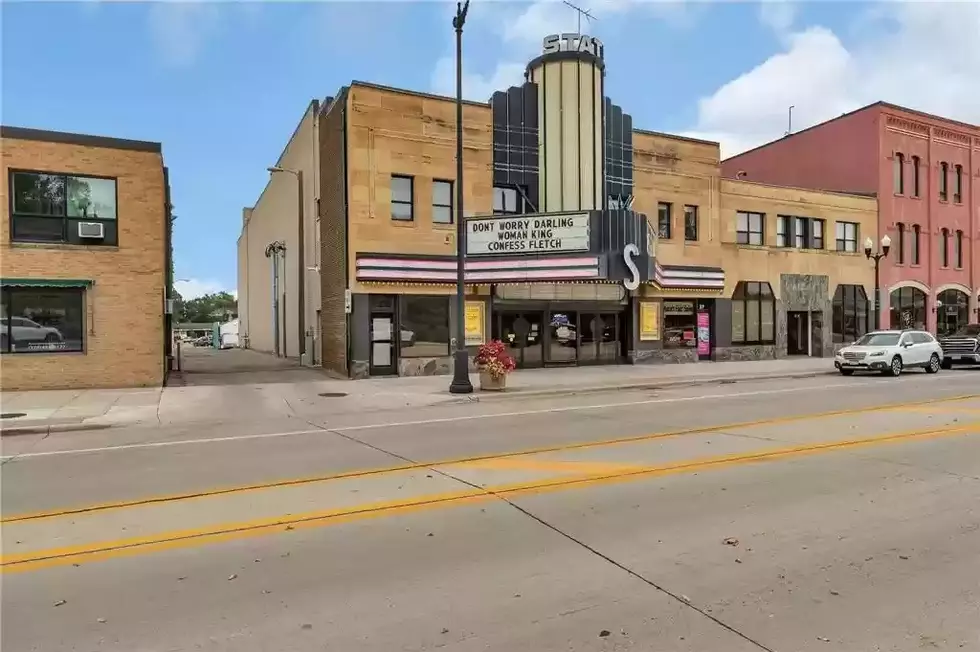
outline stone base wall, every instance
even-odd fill
[[[398,376],[426,376],[449,375],[453,373],[454,360],[453,356],[401,358],[398,363]],[[471,374],[478,371],[473,361],[473,353],[470,353],[468,369]]]
[[[745,346],[719,347],[714,349],[712,353],[714,361],[748,361],[777,359],[776,347],[772,345],[747,345]]]
[[[631,351],[629,358],[632,364],[648,364],[681,363],[697,362],[698,358],[696,350],[690,349],[679,349],[670,348],[666,349],[651,349]]]
[[[367,379],[370,375],[370,366],[368,361],[352,360],[350,368],[350,375],[351,379]]]

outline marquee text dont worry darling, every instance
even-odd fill
[[[493,233],[497,238],[487,243],[488,250],[494,252],[551,251],[562,249],[562,232],[577,227],[573,218],[556,217],[554,218],[533,218],[502,220],[489,222],[477,222],[472,225],[473,233]]]

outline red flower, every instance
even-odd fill
[[[503,342],[499,340],[492,340],[480,346],[474,360],[475,364],[480,368],[488,372],[492,377],[497,378],[510,372],[516,368],[516,364],[514,360],[507,352],[507,348]]]

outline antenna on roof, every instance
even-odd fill
[[[573,9],[577,14],[577,33],[581,36],[581,23],[583,15],[586,19],[590,23],[594,20],[598,20],[598,18],[593,15],[590,10],[582,8],[566,0],[562,0],[563,4]]]
[[[790,136],[792,132],[792,115],[795,105],[791,105],[788,109],[788,128],[784,136]]]

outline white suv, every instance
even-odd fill
[[[850,375],[857,371],[877,371],[886,375],[899,376],[905,368],[915,367],[924,368],[927,373],[935,373],[941,368],[943,357],[942,348],[937,340],[928,332],[916,330],[889,330],[867,333],[851,345],[844,347],[835,356],[835,366],[842,375]]]

